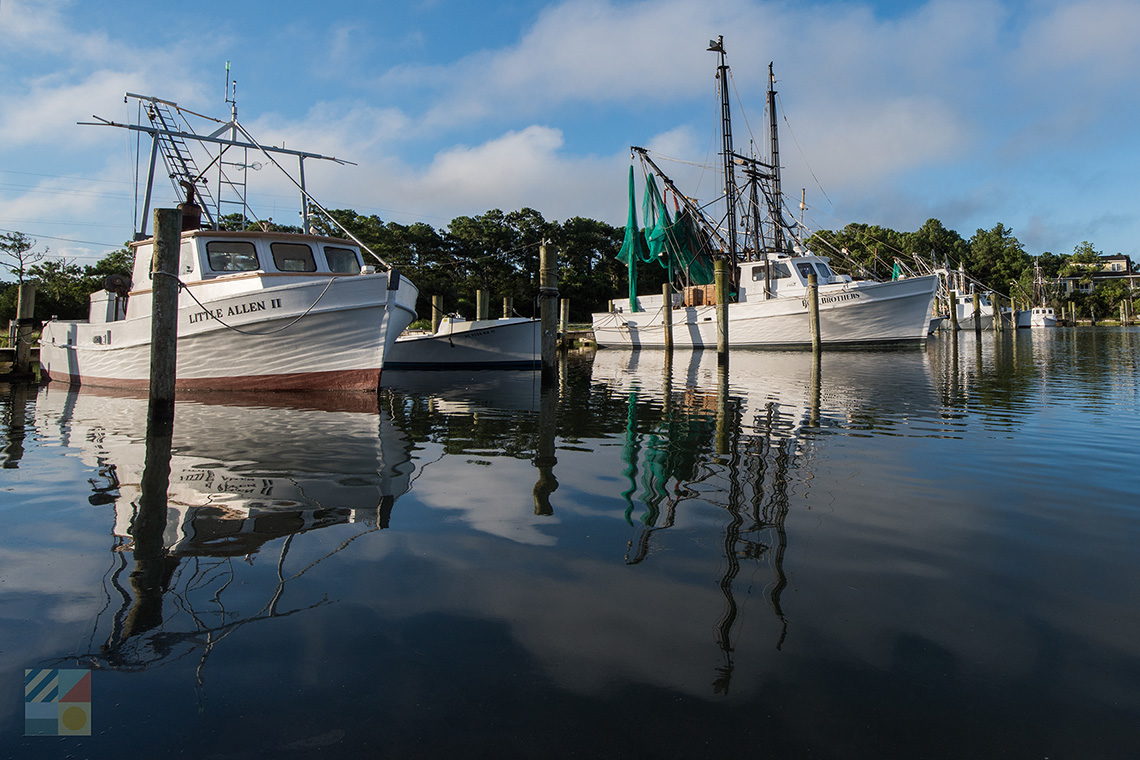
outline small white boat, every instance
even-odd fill
[[[1055,327],[1057,322],[1053,308],[1047,307],[1033,307],[1032,309],[1018,312],[1018,328],[1044,328]]]
[[[377,390],[386,351],[414,318],[417,288],[376,256],[382,270],[363,262],[364,245],[341,227],[351,240],[310,234],[311,208],[321,209],[304,188],[304,159],[342,160],[317,154],[257,144],[237,121],[235,104],[230,121],[209,135],[198,135],[181,126],[190,116],[207,119],[161,99],[127,93],[145,104],[150,125],[126,125],[101,120],[97,123],[150,134],[152,147],[145,199],[133,248],[135,259],[132,277],[108,277],[108,290],[91,295],[89,321],[51,321],[42,329],[41,367],[48,380],[123,388],[147,387],[150,373],[153,239],[145,234],[159,153],[175,186],[187,190],[177,271],[165,274],[179,279],[176,386],[178,390]],[[305,232],[219,230],[224,216],[248,221],[244,174],[250,163],[222,159],[252,151],[281,168],[274,155],[289,154],[301,162],[299,188]],[[215,191],[198,170],[191,144],[200,147],[220,175]],[[227,204],[239,203],[240,214],[223,214]],[[199,229],[202,214],[208,229]]]
[[[388,350],[384,366],[389,369],[411,370],[434,369],[444,370],[465,369],[535,369],[541,366],[541,322],[535,319],[523,318],[507,318],[469,321],[454,317],[445,317],[434,334],[400,336]]]

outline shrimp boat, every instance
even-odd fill
[[[710,219],[708,209],[682,194],[643,147],[630,148],[640,160],[645,178],[646,231],[643,237],[637,226],[633,166],[629,177],[629,214],[625,242],[617,257],[629,266],[629,298],[611,300],[608,311],[591,315],[598,348],[662,347],[665,343],[665,322],[671,322],[673,343],[678,348],[716,347],[718,336],[712,261],[721,257],[729,262],[728,343],[730,348],[790,348],[811,346],[809,319],[809,275],[817,280],[821,342],[826,346],[924,345],[930,329],[930,313],[938,282],[936,274],[885,281],[857,280],[832,270],[829,259],[808,250],[796,227],[785,220],[781,189],[774,78],[770,64],[767,103],[771,156],[768,162],[734,152],[727,81],[728,69],[722,37],[710,43],[709,51],[719,54],[718,79],[720,85],[725,188],[724,219]],[[669,294],[637,295],[636,262],[657,263],[668,269]],[[762,194],[768,208],[767,220],[761,219],[759,198]],[[676,213],[672,216],[664,199],[667,193],[674,198]],[[654,172],[664,185],[664,192],[658,191]],[[737,175],[745,179],[738,191]],[[738,217],[745,229],[737,231]]]
[[[304,159],[342,160],[328,156],[258,144],[236,119],[236,102],[231,99],[231,119],[209,135],[195,133],[190,117],[209,119],[161,99],[129,93],[147,113],[150,124],[123,124],[102,120],[94,124],[125,128],[151,136],[150,166],[143,209],[131,249],[135,257],[132,277],[109,276],[104,290],[91,295],[88,321],[52,320],[45,325],[41,337],[41,368],[47,380],[134,389],[148,386],[151,343],[152,260],[155,242],[146,232],[157,155],[161,155],[176,189],[186,192],[178,269],[175,275],[180,283],[177,333],[177,390],[377,390],[386,352],[415,316],[416,287],[376,256],[379,267],[364,262],[367,247],[341,226],[345,238],[314,233],[310,209],[324,210],[304,188]],[[224,221],[246,228],[249,210],[245,190],[246,171],[261,167],[249,154],[273,163],[301,190],[302,230],[222,230]],[[218,178],[213,190],[190,145],[205,153]],[[274,158],[283,154],[298,158],[300,181],[294,179]],[[226,203],[236,204],[240,211],[223,216]],[[340,226],[326,211],[324,218]]]

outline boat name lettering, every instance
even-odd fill
[[[820,304],[854,300],[862,298],[862,294],[850,292],[840,293],[841,294],[822,296],[818,299]],[[802,299],[802,303],[805,308],[808,306],[808,299]]]
[[[226,308],[209,309],[189,314],[189,323],[193,324],[213,318],[218,319],[252,313],[270,309],[276,309],[281,308],[281,299],[273,298],[267,305],[265,301],[254,301],[230,306]]]

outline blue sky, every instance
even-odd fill
[[[122,101],[126,90],[162,97],[222,118],[226,60],[238,82],[239,118],[259,140],[350,159],[356,166],[306,165],[310,187],[325,206],[351,208],[399,222],[425,221],[440,228],[457,215],[532,206],[556,221],[581,215],[624,225],[629,145],[644,145],[705,166],[666,163],[688,193],[706,198],[714,193],[718,122],[709,39],[723,33],[732,68],[737,146],[764,139],[762,104],[767,62],[774,61],[779,82],[785,190],[806,189],[809,228],[836,228],[854,220],[912,231],[932,216],[969,238],[976,229],[1006,223],[1031,253],[1069,252],[1084,239],[1106,253],[1140,254],[1140,130],[1140,3],[1135,0],[960,0],[845,2],[526,0],[515,2],[212,2],[178,4],[0,0],[0,230],[22,230],[59,255],[89,264],[130,237],[134,216],[134,139],[122,130],[76,126],[93,115],[128,122],[136,113]],[[295,223],[298,204],[283,181],[264,169],[250,180],[257,214]],[[177,202],[165,184],[157,186],[159,205]]]

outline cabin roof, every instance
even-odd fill
[[[358,245],[349,239],[297,233],[253,230],[241,231],[233,231],[202,229],[182,231],[181,239],[200,237],[247,239],[274,239],[290,242],[332,243],[356,247]],[[144,245],[153,244],[155,238],[152,237],[127,244],[133,249]]]

